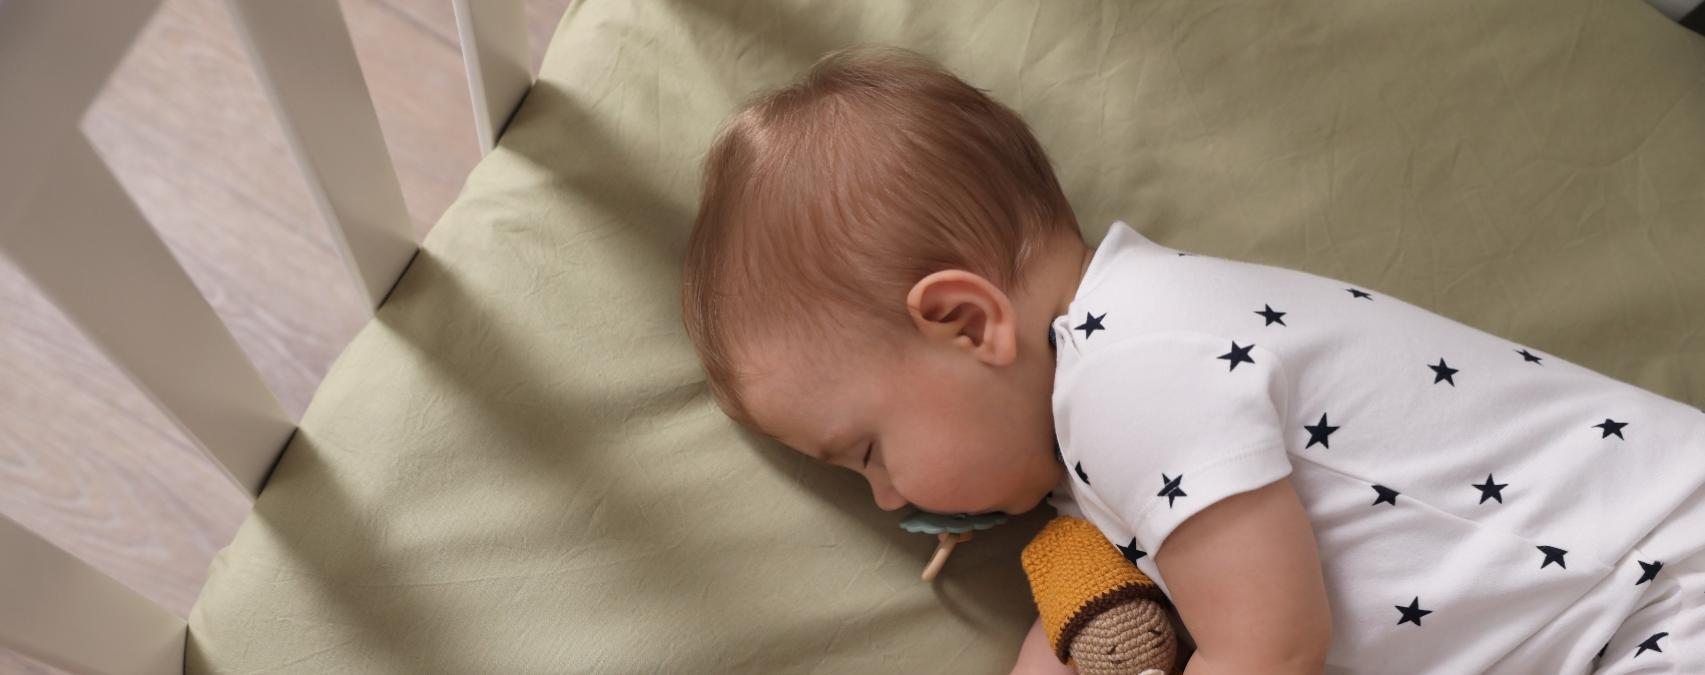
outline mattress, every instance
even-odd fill
[[[931,56],[1024,115],[1049,153],[1091,245],[1119,218],[1164,245],[1339,277],[1696,406],[1705,393],[1705,42],[1639,0],[1291,0],[916,2],[585,0],[562,18],[539,77],[495,151],[479,163],[386,302],[331,367],[249,518],[217,557],[189,619],[188,670],[193,673],[661,672],[1006,673],[1035,614],[1017,554],[1052,514],[1042,507],[963,544],[934,584],[918,580],[935,540],[899,529],[899,514],[877,510],[863,481],[739,429],[714,406],[678,316],[679,264],[696,205],[699,162],[718,123],[753,91],[786,82],[828,49],[871,42],[907,46]]]

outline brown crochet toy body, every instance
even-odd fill
[[[1155,583],[1118,552],[1089,521],[1062,515],[1049,522],[1024,549],[1021,559],[1045,630],[1056,657],[1085,675],[1151,675],[1154,671],[1175,674],[1182,672],[1179,643],[1168,601]]]

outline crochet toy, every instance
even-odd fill
[[[1147,675],[1182,672],[1178,640],[1169,611],[1169,601],[1155,583],[1113,547],[1091,522],[1068,516],[1059,516],[1050,521],[1023,550],[1021,558],[1043,626],[1057,658],[1083,675]]]
[[[1047,524],[1023,550],[1022,560],[1042,622],[1056,657],[1082,675],[1164,675],[1183,672],[1179,641],[1173,625],[1169,602],[1157,585],[1113,547],[1091,522],[1069,516],[1058,516]],[[938,535],[938,548],[921,576],[928,582],[939,573],[956,544],[970,540],[974,530],[985,530],[1006,521],[1006,514],[940,514],[914,509],[901,521],[901,527],[910,532]]]

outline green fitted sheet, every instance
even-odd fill
[[[1339,277],[1684,401],[1705,401],[1705,43],[1638,0],[1340,0],[931,3],[927,2],[587,0],[562,20],[537,83],[494,152],[479,164],[390,298],[333,365],[251,516],[218,558],[190,618],[190,673],[630,672],[1005,673],[1034,614],[1017,552],[1051,514],[1041,508],[962,546],[934,586],[917,580],[935,542],[900,530],[854,473],[826,468],[738,430],[712,404],[678,318],[678,264],[695,207],[699,162],[716,124],[753,90],[787,81],[827,49],[874,41],[925,51],[1024,115],[1050,153],[1092,245],[1119,218],[1163,244]]]

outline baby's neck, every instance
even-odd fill
[[[1040,333],[1054,317],[1066,314],[1093,257],[1094,250],[1083,243],[1080,238],[1075,236],[1063,237],[1044,254],[1033,269],[1033,281],[1015,301],[1020,315],[1027,324],[1035,323],[1025,329]]]

